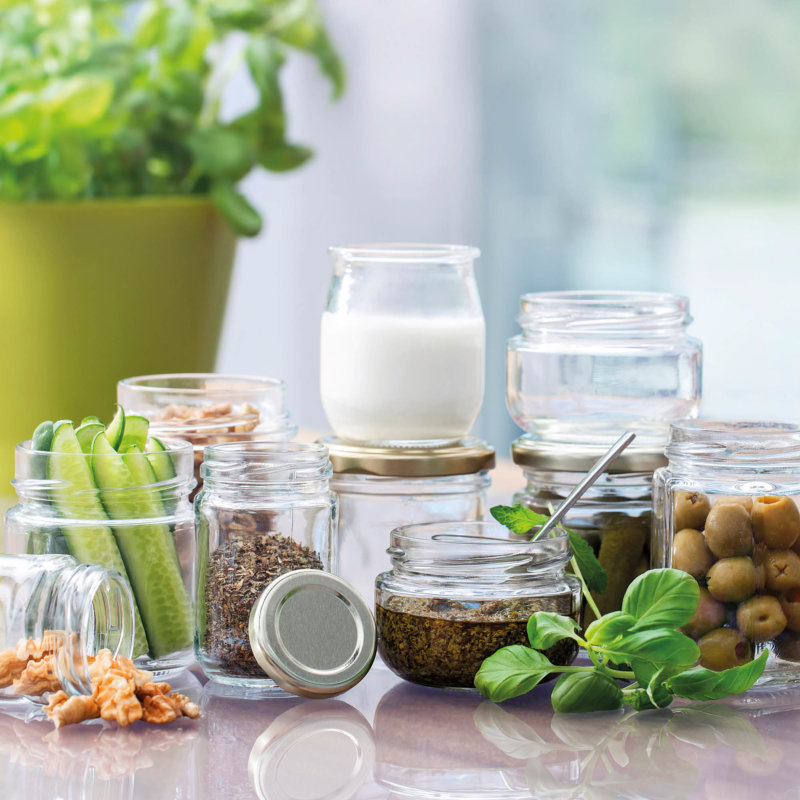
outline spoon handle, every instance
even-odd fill
[[[541,526],[532,538],[532,542],[549,533],[562,519],[588,489],[610,465],[635,438],[636,434],[630,431],[622,435],[612,446],[592,467],[581,481],[569,494],[554,512],[545,524]]]

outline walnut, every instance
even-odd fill
[[[0,689],[11,685],[14,680],[19,677],[25,668],[28,661],[27,657],[20,659],[15,650],[11,649],[0,653]]]
[[[174,705],[166,695],[158,694],[159,695],[145,697],[142,704],[143,720],[153,724],[165,724],[173,721],[179,716],[180,711],[175,709]]]
[[[151,697],[159,695],[165,695],[170,692],[171,688],[170,684],[165,682],[159,683],[150,682],[136,687],[135,694],[141,699],[147,697]]]
[[[194,719],[198,718],[202,715],[197,704],[193,702],[186,696],[178,692],[174,692],[168,697],[177,702],[182,715]]]
[[[50,655],[38,661],[29,661],[18,678],[13,681],[13,689],[16,694],[24,694],[32,696],[40,696],[48,692],[58,691],[61,687],[55,668],[55,656]]]
[[[133,680],[136,687],[140,687],[151,682],[153,678],[153,673],[145,670],[141,670],[136,667],[131,659],[122,657],[118,657],[116,661],[117,669],[129,675]]]
[[[101,719],[112,721],[116,721],[123,727],[142,718],[142,707],[135,695],[135,684],[133,678],[126,672],[115,669],[111,669],[94,684],[93,696],[99,706]]]
[[[53,704],[53,697],[47,708],[47,715],[54,723],[56,728],[90,719],[100,717],[100,710],[97,703],[93,697],[77,695],[67,698],[64,692],[58,692],[54,697],[64,696],[58,703]]]

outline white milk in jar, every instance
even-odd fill
[[[409,441],[454,439],[467,435],[481,408],[484,386],[485,323],[482,315],[460,316],[421,316],[350,311],[342,314],[325,311],[323,315],[321,329],[321,390],[323,407],[334,432],[341,438],[359,441]]]

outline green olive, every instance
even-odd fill
[[[711,568],[708,573],[708,589],[713,598],[722,602],[741,602],[749,598],[755,593],[756,585],[756,578],[755,567],[751,559],[747,557],[735,557],[718,560]]]
[[[689,529],[702,529],[710,509],[710,503],[707,496],[699,492],[677,491],[673,503],[673,524],[674,530]]]
[[[787,619],[777,598],[767,595],[753,597],[738,606],[736,613],[736,622],[739,629],[747,638],[754,642],[765,642],[775,638],[786,628]]]
[[[800,587],[795,587],[782,594],[778,598],[782,609],[787,621],[787,628],[792,631],[796,632],[800,632]]]
[[[707,547],[705,538],[700,531],[692,529],[682,529],[676,534],[673,543],[672,567],[686,572],[697,579],[704,578],[715,559]]]
[[[791,550],[785,549],[781,550],[769,550],[765,558],[766,574],[766,588],[770,591],[776,593],[786,592],[795,587],[800,587],[800,556]]]
[[[692,618],[680,630],[692,638],[697,639],[709,632],[723,625],[725,618],[725,608],[724,604],[714,599],[705,587],[700,587],[700,596],[696,612]]]
[[[738,630],[722,627],[705,634],[698,642],[701,654],[700,665],[708,669],[719,671],[749,662],[752,658],[752,649],[750,643]]]
[[[800,536],[800,511],[794,501],[790,497],[767,496],[757,497],[752,510],[752,519],[755,536],[758,541],[764,541],[771,549],[784,549],[792,547]]]
[[[721,496],[717,499],[717,503],[732,504],[738,504],[745,508],[745,509],[750,515],[753,505],[753,498],[749,496],[742,496],[734,495],[732,496]]]
[[[710,511],[706,520],[705,531],[706,544],[710,551],[718,558],[723,558],[749,555],[753,548],[753,534],[751,521],[748,512],[742,505],[735,503],[725,503],[717,502]]]

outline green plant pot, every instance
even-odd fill
[[[206,197],[176,197],[54,203],[0,204],[0,317],[3,327],[1,368],[4,385],[0,397],[0,496],[14,493],[8,483],[13,476],[15,444],[29,437],[35,425],[44,419],[79,418],[89,414],[111,417],[119,378],[155,372],[213,371],[237,239]]]

